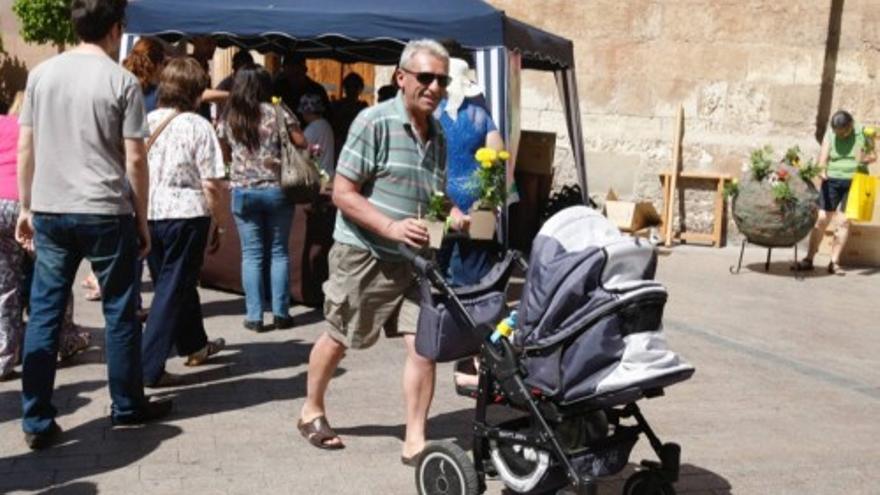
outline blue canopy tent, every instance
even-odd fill
[[[420,38],[453,39],[475,55],[477,77],[486,91],[486,98],[495,120],[506,138],[518,132],[517,123],[508,118],[511,112],[510,102],[519,102],[519,84],[511,84],[511,78],[518,78],[519,67],[554,72],[566,116],[567,127],[581,189],[586,199],[588,191],[572,42],[506,16],[504,12],[478,0],[421,0],[417,2],[401,2],[397,0],[213,0],[130,0],[127,11],[129,43],[138,35],[157,36],[170,41],[201,35],[212,36],[220,46],[233,46],[265,52],[285,52],[294,49],[310,58],[330,58],[345,62],[365,62],[383,65],[395,65],[405,42]]]

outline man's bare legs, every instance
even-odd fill
[[[403,384],[406,412],[406,432],[402,455],[408,457],[418,454],[424,448],[426,441],[426,425],[428,413],[433,397],[435,382],[435,363],[417,354],[415,350],[415,335],[405,335],[404,340],[407,354],[404,369]],[[310,354],[307,383],[307,396],[300,413],[303,422],[308,422],[326,413],[324,398],[330,381],[346,350],[345,346],[324,333],[316,341]],[[342,442],[338,438],[325,442],[329,445]]]
[[[302,421],[307,423],[320,416],[325,416],[325,408],[324,399],[330,381],[345,353],[346,347],[331,337],[325,332],[317,340],[313,346],[309,359],[307,382],[307,395],[306,400],[302,407],[300,415]],[[341,439],[335,438],[325,442],[326,445],[332,445],[341,444]]]
[[[424,449],[426,442],[426,425],[428,413],[433,398],[435,383],[435,363],[419,355],[415,349],[415,335],[407,334],[404,338],[407,353],[403,376],[403,387],[406,411],[406,431],[402,453],[403,457],[412,457]]]

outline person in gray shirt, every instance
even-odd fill
[[[111,398],[111,418],[113,425],[143,423],[169,414],[171,401],[150,401],[144,396],[141,360],[141,327],[136,315],[137,287],[135,283],[135,264],[150,251],[150,242],[147,224],[148,173],[144,140],[146,129],[143,98],[137,78],[114,62],[123,31],[126,0],[72,0],[71,19],[80,45],[37,66],[28,77],[25,102],[20,117],[18,172],[21,211],[15,231],[18,242],[36,247],[36,261],[29,319],[23,351],[22,388],[24,440],[32,450],[52,446],[61,432],[52,402],[59,332],[66,301],[79,263],[88,258],[101,286],[106,327],[106,357]]]

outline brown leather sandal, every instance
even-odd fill
[[[344,443],[328,443],[329,440],[338,439],[340,438],[331,428],[325,416],[319,416],[308,422],[305,422],[301,419],[298,420],[297,427],[301,435],[312,445],[317,448],[325,450],[339,450],[345,448]]]

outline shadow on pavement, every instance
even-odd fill
[[[69,484],[53,487],[40,492],[35,495],[91,495],[98,494],[99,492],[96,484],[89,482],[75,482]]]
[[[0,492],[48,490],[43,493],[96,493],[94,484],[77,480],[122,468],[135,463],[152,452],[163,442],[184,432],[180,427],[164,424],[154,424],[139,428],[111,429],[108,417],[100,417],[62,433],[58,445],[44,451],[32,452],[0,459],[0,466],[10,466],[12,471],[0,477]],[[307,361],[312,343],[294,340],[283,342],[255,342],[231,346],[202,370],[183,375],[195,385],[166,390],[156,389],[147,391],[150,396],[175,396],[175,410],[167,420],[172,421],[231,411],[246,410],[251,407],[275,401],[284,401],[304,397],[306,390],[306,372],[274,378],[246,376],[264,374],[295,367]],[[52,401],[61,406],[60,414],[66,414],[90,401],[78,396],[81,392],[105,387],[105,381],[90,381],[58,387]],[[6,408],[7,403],[20,404],[19,391],[7,391],[0,396],[3,406],[0,412],[4,420],[19,419],[20,407]],[[346,372],[341,367],[336,375]]]
[[[202,314],[205,319],[218,316],[240,316],[244,321],[245,313],[245,302],[243,297],[236,297],[231,299],[211,301],[202,303]],[[319,308],[313,308],[303,313],[293,315],[294,321],[294,328],[307,325],[318,323],[324,320],[323,310]]]
[[[716,495],[730,495],[732,488],[728,481],[723,476],[703,468],[689,464],[682,464],[680,468],[679,480],[674,485],[675,492],[685,494],[701,494],[706,493]],[[598,479],[598,495],[616,495],[622,493],[626,480],[640,468],[637,464],[630,463],[619,473],[615,475]],[[575,495],[568,489],[564,488],[558,492],[554,491],[549,492],[559,495]],[[514,493],[505,489],[502,493],[508,495]]]
[[[474,418],[474,409],[463,409],[456,411],[448,412],[437,415],[430,415],[428,421],[428,436],[430,441],[450,439],[465,450],[470,450],[472,443],[472,425]],[[381,436],[395,437],[403,441],[406,426],[402,423],[391,425],[365,425],[345,428],[341,427],[333,427],[339,435],[360,436],[364,437]],[[497,407],[488,409],[489,422],[498,422],[517,417],[523,414],[510,409]]]
[[[294,328],[305,325],[310,325],[322,322],[325,320],[323,309],[319,308],[313,308],[311,310],[301,314],[294,315]]]
[[[795,271],[791,269],[793,261],[780,261],[776,262],[770,262],[770,271],[765,271],[765,264],[762,262],[745,264],[740,274],[749,273],[753,273],[776,276],[788,277],[794,279],[803,279],[827,277],[832,275],[827,270],[825,266],[816,265],[814,270],[808,271]]]
[[[732,487],[726,478],[717,473],[701,467],[690,464],[683,464],[681,467],[679,480],[676,484],[676,489],[680,492],[691,492],[710,491],[715,495],[730,495],[732,492]]]
[[[451,440],[468,453],[472,447],[472,431],[471,427],[474,417],[474,409],[464,409],[429,417],[429,441]],[[679,481],[674,486],[679,493],[712,493],[718,495],[728,495],[732,493],[732,487],[725,477],[704,468],[686,463],[681,465]],[[403,440],[404,424],[394,424],[392,425],[367,425],[345,428],[339,427],[333,429],[341,436],[387,436]],[[640,466],[634,462],[641,460],[633,457],[627,467],[619,474],[599,479],[599,495],[620,494],[627,478],[635,472]],[[521,416],[522,413],[503,407],[492,407],[488,410],[490,423],[494,423]],[[647,442],[643,436],[639,441]]]
[[[204,300],[201,305],[203,318],[208,318],[218,316],[228,316],[241,315],[244,320],[245,306],[244,297],[239,296],[232,299],[227,299],[204,302]]]
[[[53,404],[62,405],[60,412],[65,415],[73,413],[78,409],[89,404],[92,400],[80,395],[86,392],[90,392],[106,386],[106,381],[99,381],[95,380],[63,385],[57,387],[53,395]],[[22,414],[21,403],[21,389],[20,385],[14,390],[0,392],[0,423],[13,420],[19,420]]]
[[[307,373],[301,372],[293,376],[264,377],[278,370],[290,370],[307,362],[313,344],[300,340],[281,342],[255,342],[231,345],[201,370],[184,374],[185,383],[182,387],[150,390],[153,396],[175,397],[175,412],[171,419],[183,419],[246,409],[270,402],[291,400],[305,397]],[[340,376],[347,371],[343,368],[338,368],[335,376]]]
[[[101,417],[75,427],[62,433],[58,445],[44,451],[30,452],[16,456],[0,458],[0,464],[11,463],[15,471],[0,477],[0,492],[50,490],[43,493],[95,493],[87,482],[71,483],[81,478],[85,478],[122,468],[138,461],[152,452],[163,442],[180,434],[182,430],[178,427],[159,423],[137,428],[111,429],[108,417]],[[51,489],[58,485],[67,485]]]

